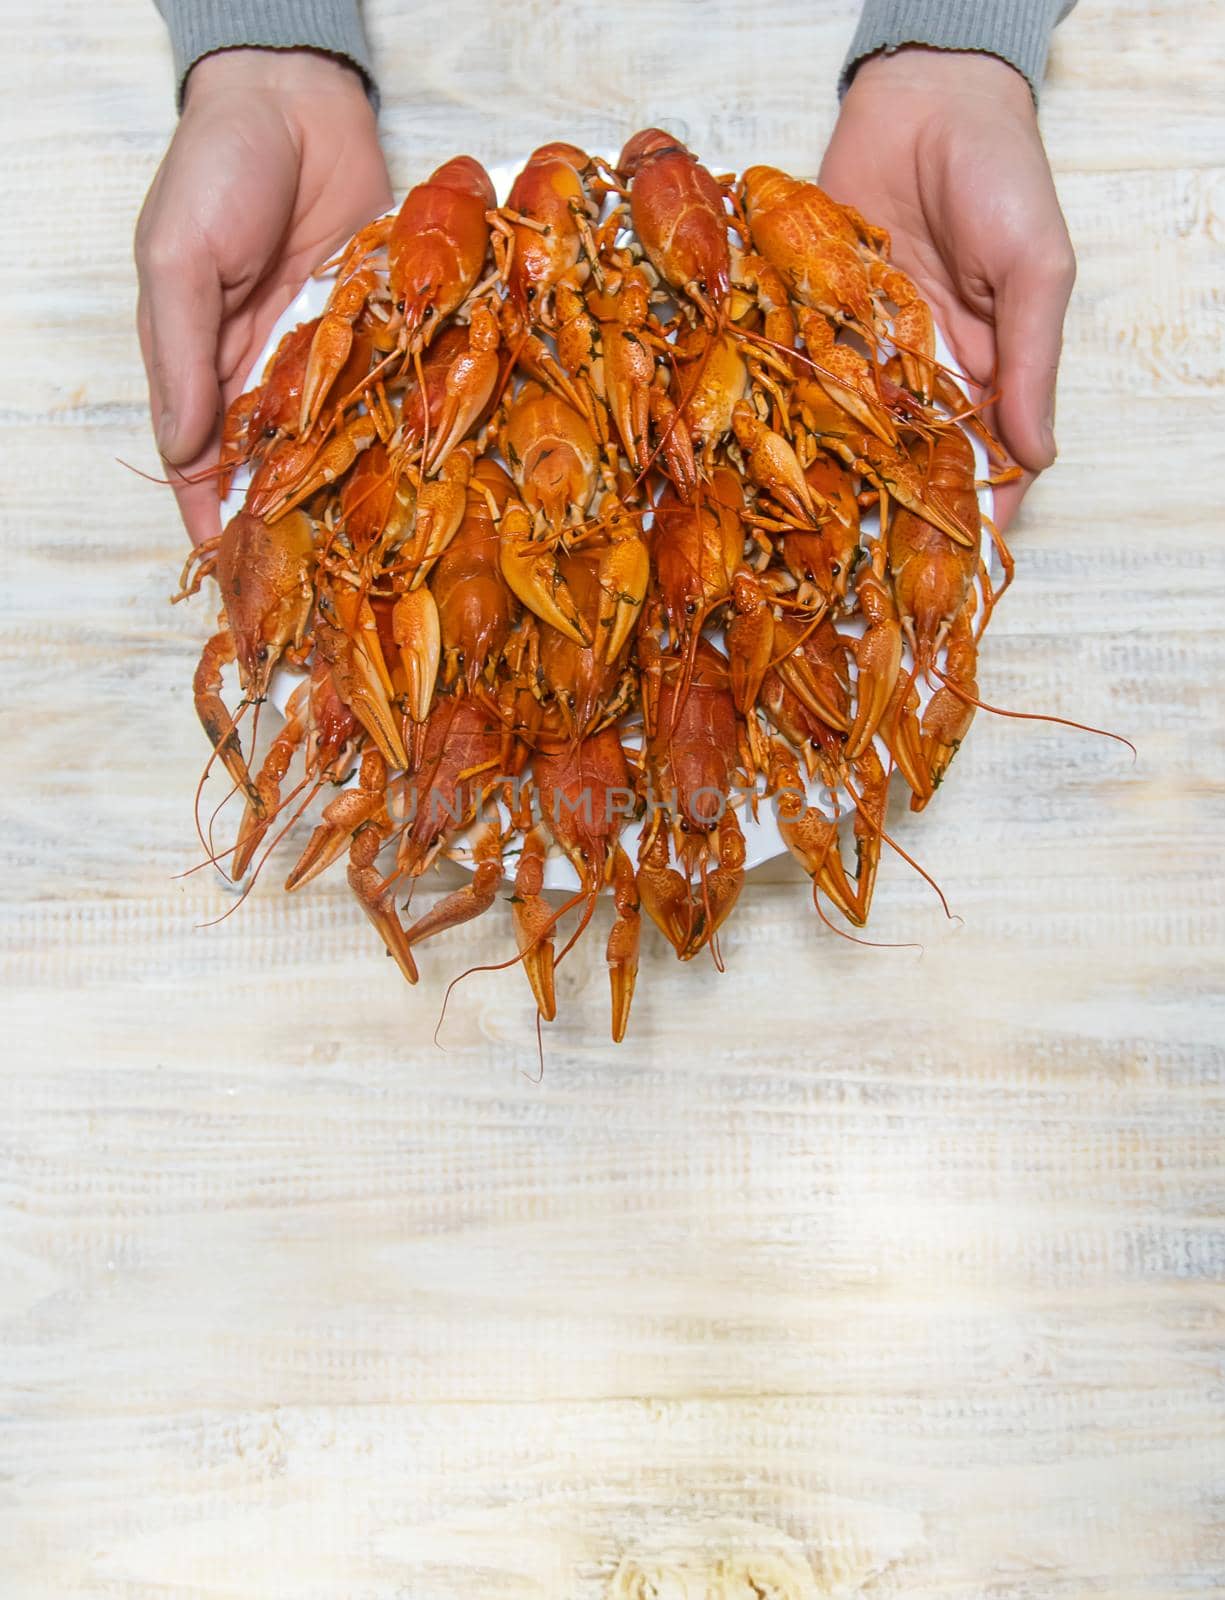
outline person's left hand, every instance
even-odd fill
[[[998,522],[1007,524],[1033,477],[1055,460],[1054,399],[1064,315],[1075,277],[1075,258],[1057,198],[1028,84],[1012,67],[991,55],[912,48],[863,61],[850,84],[818,179],[833,197],[850,204],[893,235],[893,259],[924,293],[962,371],[982,389],[999,389],[1001,399],[988,419],[1025,475],[997,490]]]

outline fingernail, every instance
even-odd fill
[[[1043,431],[1043,441],[1045,451],[1052,463],[1057,458],[1058,449],[1053,429],[1048,419]]]
[[[173,412],[168,408],[163,407],[156,429],[156,440],[160,453],[165,456],[169,454],[174,442],[177,429],[176,420]]]

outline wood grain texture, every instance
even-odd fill
[[[191,795],[204,753],[188,695],[206,612],[165,606],[182,549],[168,499],[114,464],[153,465],[132,316],[131,224],[171,126],[168,52],[151,5],[8,5],[0,135],[8,215],[0,269],[4,581],[0,583],[3,1052],[0,1083],[0,1588],[5,1600],[561,1600],[835,1596],[1150,1600],[1225,1593],[1222,1144],[1225,1114],[1222,730],[1225,428],[1221,247],[1225,233],[1224,20],[1215,0],[1084,0],[1057,38],[1043,119],[1080,260],[1061,385],[1060,457],[1015,528],[1021,575],[990,633],[980,679],[991,700],[1126,729],[1141,755],[1045,726],[981,718],[930,815],[897,823],[965,920],[946,924],[927,887],[895,859],[883,869],[872,935],[924,950],[858,950],[816,926],[804,887],[786,867],[753,878],[726,940],[728,973],[681,969],[649,935],[629,1042],[606,1046],[603,962],[595,939],[567,962],[540,1084],[526,985],[514,971],[470,979],[431,1044],[443,977],[506,949],[505,918],[437,942],[412,993],[391,973],[342,887],[324,882],[291,903],[269,885],[218,928],[232,897],[192,864]],[[670,0],[650,6],[370,3],[396,188],[460,147],[503,161],[550,135],[615,146],[632,125],[669,118],[716,160],[814,166],[834,115],[832,84],[855,6],[794,0],[757,10]]]

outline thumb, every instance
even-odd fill
[[[141,298],[139,321],[148,338],[144,342],[155,433],[159,450],[168,463],[181,466],[198,455],[216,428],[220,407],[220,390],[216,367],[218,338],[222,309],[222,291],[214,263],[205,252],[193,252],[180,245],[165,250],[153,245],[140,265]]]
[[[1000,398],[996,411],[1003,443],[1020,466],[1032,472],[1042,471],[1055,460],[1054,414],[1055,384],[1062,342],[1064,318],[1075,277],[1075,260],[1066,234],[1044,241],[1035,238],[1016,259],[996,291],[995,322]]]

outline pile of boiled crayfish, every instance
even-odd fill
[[[614,167],[561,142],[536,150],[500,208],[486,170],[467,155],[449,161],[327,264],[336,279],[323,315],[285,335],[257,386],[228,411],[218,472],[224,496],[239,468],[250,474],[242,510],[188,563],[182,594],[215,577],[223,610],[194,677],[198,716],[246,806],[229,869],[238,881],[326,785],[338,785],[285,884],[293,891],[345,857],[350,886],[406,978],[416,982],[415,946],[487,910],[511,864],[513,933],[542,1018],[554,1017],[558,918],[575,909],[586,928],[600,890],[611,888],[614,920],[607,947],[615,1040],[627,1027],[644,908],[684,961],[711,947],[743,887],[745,807],[774,805],[782,837],[822,895],[855,926],[866,922],[882,847],[890,771],[900,770],[918,810],[933,796],[974,715],[976,644],[995,598],[985,567],[970,427],[1003,459],[954,377],[935,360],[931,313],[911,282],[889,262],[889,236],[815,186],[764,166],[717,178],[674,138],[653,128],[632,137]],[[239,723],[282,663],[305,670],[259,768],[244,755]],[[414,880],[462,839],[473,877],[413,921],[401,917]],[[572,862],[581,888],[558,908],[544,894],[545,859],[555,846]],[[243,707],[226,706],[222,669],[236,662]],[[635,860],[621,841],[627,818],[640,823]],[[846,803],[814,804],[814,785]],[[304,776],[282,794],[296,760]]]

